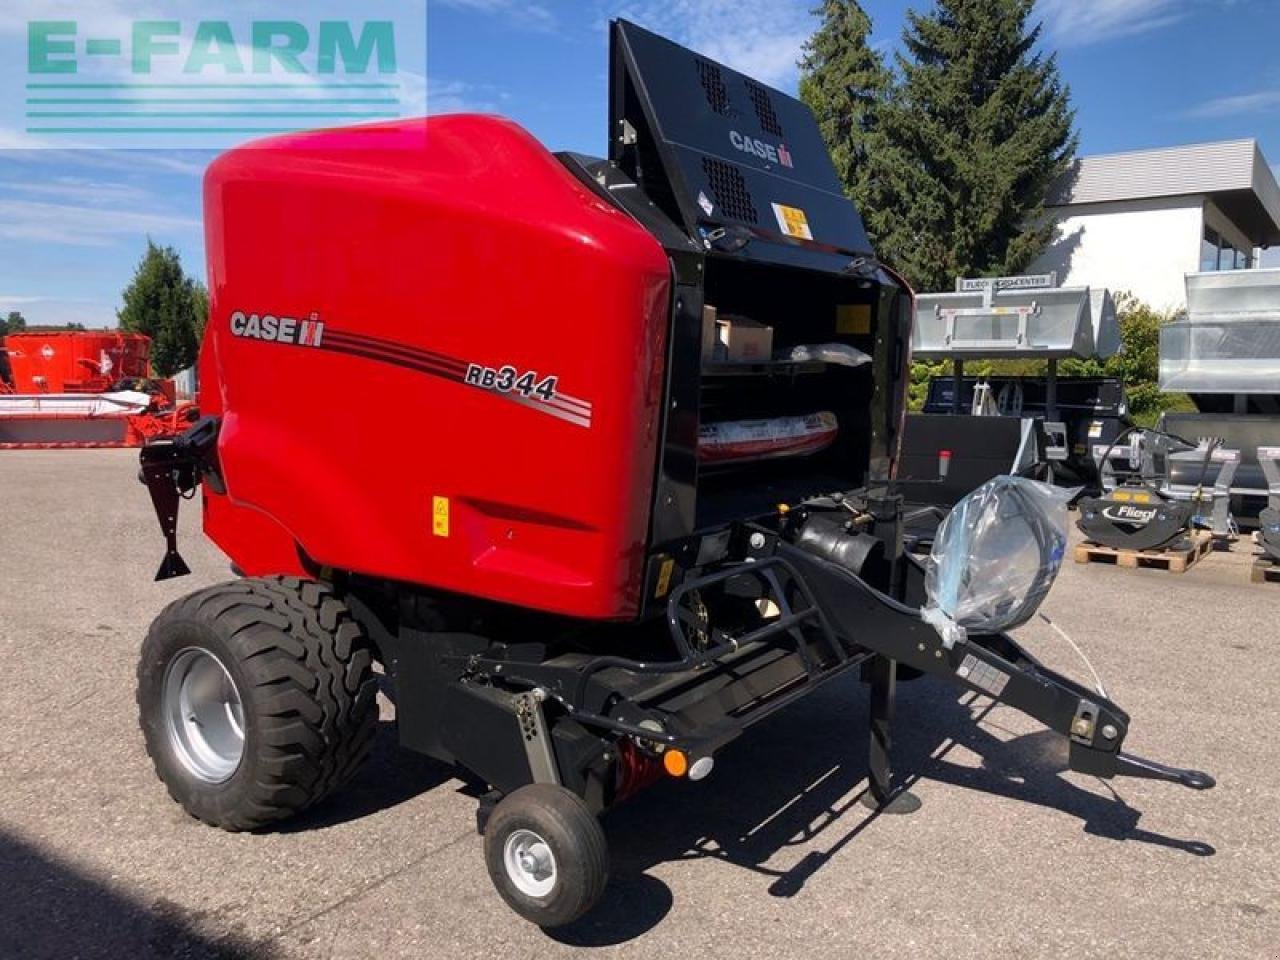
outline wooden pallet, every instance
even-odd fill
[[[1158,550],[1139,550],[1109,547],[1091,542],[1084,543],[1076,547],[1074,555],[1076,563],[1109,563],[1125,568],[1148,568],[1163,569],[1175,573],[1183,573],[1213,550],[1214,539],[1211,533],[1199,530],[1176,542],[1175,546]]]
[[[1255,583],[1271,582],[1280,583],[1280,564],[1273,561],[1268,557],[1259,557],[1254,560],[1251,572],[1251,581]]]

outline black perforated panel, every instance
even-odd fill
[[[729,97],[722,73],[718,66],[703,59],[697,57],[696,64],[700,80],[709,105],[714,112],[721,115],[729,115],[731,108],[729,102]]]
[[[760,125],[765,132],[780,137],[784,136],[783,128],[776,112],[768,89],[749,78],[745,82]]]
[[[702,164],[716,202],[727,215],[735,219],[750,223],[759,223],[759,217],[743,175],[734,165],[708,157],[702,157]]]
[[[635,144],[611,135],[610,155],[667,214],[679,219],[697,243],[705,240],[700,231],[733,222],[757,229],[756,240],[739,250],[745,258],[812,263],[817,259],[867,253],[872,249],[860,219],[841,186],[817,122],[807,106],[795,98],[630,23],[618,21],[614,24],[615,59],[612,131],[622,130],[624,121],[639,133]],[[797,238],[774,214],[774,209],[799,211],[806,219],[811,237]],[[809,240],[833,251],[818,252],[803,242]]]

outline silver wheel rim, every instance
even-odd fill
[[[550,847],[542,837],[528,829],[520,829],[513,832],[505,841],[503,859],[508,877],[519,891],[530,897],[541,898],[550,894],[556,885],[558,873],[555,858]]]
[[[204,648],[190,647],[179,652],[170,662],[166,670],[163,688],[163,707],[169,739],[176,756],[190,774],[206,783],[222,783],[229,779],[238,769],[244,753],[244,714],[241,698],[227,669],[217,657]]]

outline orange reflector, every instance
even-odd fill
[[[667,773],[674,777],[681,777],[685,775],[689,766],[688,759],[685,753],[677,749],[669,748],[663,753],[663,765]]]

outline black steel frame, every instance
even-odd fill
[[[899,665],[943,679],[1021,710],[1069,739],[1070,769],[1103,777],[1132,776],[1164,780],[1195,789],[1211,788],[1214,778],[1198,771],[1171,767],[1121,752],[1130,722],[1127,714],[1110,700],[1045,667],[1007,635],[975,636],[948,648],[916,610],[871,587],[851,572],[774,538],[766,554],[689,581],[674,590],[668,602],[668,626],[678,657],[664,661],[639,661],[616,656],[587,657],[568,663],[525,663],[492,656],[472,657],[468,669],[473,676],[501,677],[504,684],[539,689],[563,708],[565,717],[599,733],[631,737],[648,744],[681,748],[693,756],[709,755],[751,725],[807,696],[820,686],[858,666],[870,685],[870,794],[878,806],[888,806],[897,796],[890,756]],[[805,669],[781,690],[706,727],[690,730],[648,727],[633,718],[671,720],[659,707],[644,707],[642,697],[627,697],[609,691],[608,675],[620,673],[635,678],[660,678],[709,670],[750,649],[781,648],[798,656]],[[697,591],[708,591],[742,580],[754,581],[777,607],[777,615],[752,631],[701,650],[690,639],[690,620],[685,601]]]

